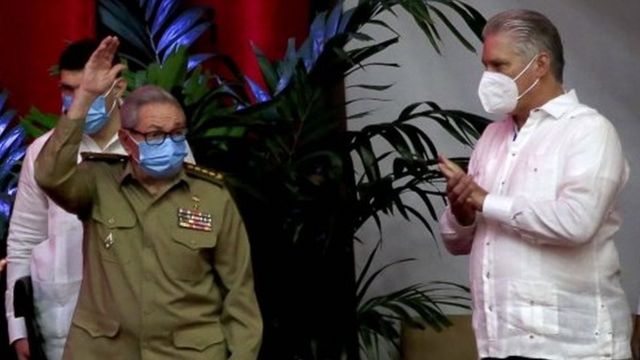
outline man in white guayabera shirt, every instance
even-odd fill
[[[545,16],[531,11],[513,10],[498,14],[489,20],[484,30],[483,62],[486,68],[479,85],[479,96],[487,112],[507,115],[505,119],[490,125],[479,140],[470,161],[468,174],[444,157],[440,158],[440,168],[446,177],[449,205],[440,220],[442,238],[448,250],[455,255],[470,254],[470,279],[473,302],[473,322],[480,359],[536,359],[573,360],[630,359],[630,311],[620,284],[620,265],[613,237],[622,222],[616,208],[616,199],[628,178],[628,168],[617,133],[611,123],[594,109],[580,103],[575,92],[563,90],[563,48],[557,29]]]
[[[34,141],[27,150],[21,171],[17,195],[10,223],[7,245],[7,279],[6,306],[9,338],[20,360],[29,359],[29,347],[24,319],[15,317],[13,302],[13,288],[17,279],[30,274],[33,283],[35,314],[44,341],[43,348],[48,360],[57,360],[61,358],[77,299],[82,277],[82,224],[75,215],[68,213],[54,203],[38,186],[34,178],[34,161],[52,132],[48,132]],[[117,132],[120,128],[120,116],[119,105],[126,86],[125,80],[119,80],[104,94],[93,103],[87,117],[80,152],[127,154],[118,140]],[[67,110],[82,79],[84,65],[99,44],[92,40],[83,40],[70,44],[61,54],[59,62],[60,77],[59,81],[64,113]],[[186,162],[194,162],[190,150]]]

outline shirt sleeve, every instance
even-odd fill
[[[257,359],[262,337],[262,320],[254,288],[253,275],[248,237],[241,217],[229,193],[225,191],[226,197],[224,214],[215,251],[214,265],[225,291],[221,320],[228,347],[231,353],[230,360],[244,360]]]
[[[33,174],[35,158],[41,147],[35,142],[27,151],[20,174],[18,189],[10,222],[7,240],[7,287],[5,295],[5,306],[10,344],[19,339],[27,337],[26,327],[24,318],[15,318],[13,302],[13,293],[15,282],[22,277],[30,275],[30,268],[31,254],[34,247],[48,238],[48,201],[46,196],[36,183]]]
[[[81,214],[89,208],[95,184],[92,173],[87,167],[86,163],[78,164],[77,160],[84,127],[84,119],[71,119],[62,115],[52,134],[37,157],[34,174],[37,183],[51,199],[68,212],[76,214]]]
[[[611,124],[605,118],[599,117],[595,119],[585,119],[585,124],[569,138],[566,155],[562,162],[564,166],[557,188],[557,195],[555,199],[546,201],[535,201],[524,196],[510,197],[488,195],[483,206],[483,218],[497,221],[521,234],[522,238],[533,243],[563,246],[576,246],[587,242],[592,239],[614,208],[616,197],[628,179],[628,168],[617,133]]]
[[[441,237],[446,248],[452,255],[464,255],[469,254],[471,250],[476,227],[476,222],[468,226],[460,225],[448,206],[440,218],[439,222]]]

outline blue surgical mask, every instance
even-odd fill
[[[157,179],[163,179],[168,178],[178,173],[182,167],[184,159],[187,154],[187,149],[186,140],[175,142],[168,137],[159,145],[149,145],[144,140],[139,142],[132,138],[137,145],[139,150],[139,164],[142,170],[148,175]]]
[[[117,102],[116,100],[108,111],[106,107],[106,98],[113,89],[116,83],[114,82],[110,89],[103,95],[98,96],[91,105],[86,116],[84,131],[87,135],[92,135],[100,131],[107,123],[112,112],[115,108]],[[69,95],[63,95],[63,105],[62,109],[65,114],[69,110],[73,101],[73,96]]]
[[[72,95],[64,94],[62,96],[62,113],[66,114],[67,112],[70,108],[73,101],[73,97]]]

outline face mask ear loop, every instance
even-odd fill
[[[117,101],[120,99],[116,99],[113,103],[107,114],[107,116],[111,116],[111,114],[116,107],[116,104],[117,106],[119,102]]]
[[[536,59],[537,59],[538,55],[535,55],[530,61],[527,65],[513,80],[516,81],[528,70]],[[526,89],[523,93],[517,96],[517,100],[519,100],[527,94],[539,83],[540,79],[539,78],[535,80],[533,84]]]
[[[111,107],[107,113],[107,116],[110,116],[114,109],[121,99],[119,98],[117,99],[115,99]],[[117,80],[113,82],[113,83],[107,92],[103,95],[105,99],[107,98],[113,89],[114,89],[117,82]]]
[[[540,79],[536,79],[536,80],[530,87],[517,97],[517,100],[519,100],[527,94],[539,83]]]
[[[138,157],[140,157],[140,143],[136,140],[134,139],[129,130],[130,129],[126,129],[125,128],[127,137],[137,146],[138,150]],[[139,159],[134,158],[136,157],[130,156],[131,159],[138,164],[140,164],[140,159],[138,158]],[[144,141],[146,140],[141,140]]]
[[[123,129],[126,130],[126,134],[129,139],[135,144],[139,146],[139,142],[133,138],[129,129]]]
[[[116,84],[117,84],[117,80],[115,80],[112,84],[108,90],[103,96],[106,97],[110,94],[110,92],[114,89]]]
[[[527,65],[513,80],[516,81],[528,70],[536,59],[537,59],[538,55],[537,55],[533,57]]]

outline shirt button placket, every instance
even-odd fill
[[[498,319],[495,307],[496,301],[495,297],[494,284],[491,280],[493,266],[492,266],[494,258],[494,248],[485,248],[485,261],[482,275],[485,291],[485,295],[486,309],[487,335],[492,338],[497,334]],[[487,245],[490,244],[490,240],[487,240]]]

